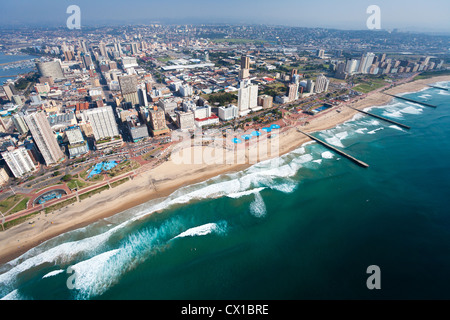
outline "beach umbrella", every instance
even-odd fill
[[[233,143],[237,144],[238,143],[242,143],[242,142],[239,138],[236,138],[232,139]]]
[[[247,134],[246,135],[242,135],[241,137],[242,139],[247,140],[251,139],[252,136]]]
[[[272,129],[279,129],[280,127],[281,126],[277,124],[273,124],[269,127]]]
[[[263,127],[261,130],[266,132],[267,133],[271,132],[272,129],[268,127]]]
[[[261,135],[262,134],[258,131],[254,131],[250,134],[253,136],[256,136],[257,137]]]

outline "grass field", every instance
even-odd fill
[[[359,84],[353,88],[353,90],[364,93],[367,93],[385,86],[388,83],[383,79],[367,79],[369,80],[364,80]]]
[[[26,205],[29,199],[28,197],[23,197],[25,196],[21,195],[16,194],[16,195],[11,196],[4,200],[0,201],[0,210],[4,215],[9,209],[13,208],[9,213],[8,211],[8,215],[26,209]]]

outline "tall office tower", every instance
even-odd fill
[[[331,82],[322,74],[321,74],[316,78],[315,91],[316,93],[320,93],[328,91],[329,82]]]
[[[99,46],[100,52],[103,57],[108,58],[107,52],[106,45],[103,41],[100,41]]]
[[[16,89],[15,91],[14,84],[11,82],[9,82],[3,85],[3,90],[5,93],[8,99],[8,100],[12,101],[12,96],[16,94]]]
[[[292,80],[294,80],[294,76],[297,75],[298,75],[298,69],[292,69],[291,72],[291,82],[295,82]]]
[[[91,60],[91,55],[89,54],[82,54],[82,58],[84,65],[86,69],[90,69],[90,66],[93,65],[92,58]]]
[[[10,151],[6,151],[1,153],[2,156],[5,161],[13,174],[17,178],[22,177],[25,173],[30,172],[35,170],[35,167],[31,158],[25,147],[22,146]]]
[[[253,108],[257,107],[258,85],[252,85],[250,80],[241,81],[239,90],[238,91],[238,108],[240,116],[248,114],[251,110]]]
[[[122,55],[123,54],[121,46],[119,42],[115,42],[114,45],[114,47],[115,51],[119,53],[119,55]]]
[[[346,72],[351,75],[357,72],[358,69],[360,64],[361,64],[360,60],[352,59],[350,60],[348,60],[346,66]]]
[[[326,52],[322,49],[318,49],[320,50],[317,50],[317,57],[321,58],[322,60],[324,57],[324,53]]]
[[[105,138],[110,137],[119,136],[118,126],[115,119],[113,110],[111,106],[108,105],[103,107],[94,109],[88,109],[85,113],[92,128],[94,136],[97,141]]]
[[[245,79],[249,77],[249,73],[250,59],[248,56],[243,56],[245,55],[241,56],[241,60],[240,67],[241,69],[239,73],[239,79],[241,80]]]
[[[247,56],[243,55],[242,57],[241,55],[241,64],[240,62],[241,69],[249,69],[250,63],[250,58]]]
[[[64,78],[62,69],[60,63],[57,61],[51,61],[49,62],[38,62],[37,61],[36,66],[40,75],[44,77],[51,77],[54,79],[62,79]]]
[[[307,80],[306,89],[306,93],[312,93],[314,92],[315,82],[309,79]]]
[[[290,83],[288,87],[288,96],[289,102],[293,101],[298,99],[298,84],[294,83]]]
[[[131,46],[132,54],[137,54],[139,53],[138,44],[136,42],[132,42],[134,43],[131,43]]]
[[[156,106],[155,106],[151,109],[149,109],[149,121],[150,127],[152,134],[152,136],[160,135],[161,134],[168,133],[169,131],[168,126],[167,128],[165,117],[165,113],[163,109]]]
[[[137,79],[135,75],[127,75],[129,76],[125,76],[119,77],[119,83],[121,90],[122,95],[124,99],[126,102],[130,102],[134,105],[139,104],[139,99],[137,91]]]
[[[369,71],[373,63],[375,56],[375,54],[370,52],[369,52],[362,55],[360,64],[358,69],[358,73],[360,73],[367,74]]]
[[[62,152],[54,135],[46,116],[44,112],[37,112],[24,116],[25,121],[29,128],[33,138],[37,146],[45,161],[46,165],[50,165],[56,163],[65,156]]]
[[[339,62],[336,68],[335,78],[336,76],[336,78],[345,80],[347,77],[347,73],[345,71],[346,67],[346,63],[342,62]]]
[[[27,125],[26,124],[22,114],[19,113],[15,113],[17,114],[14,114],[12,118],[11,118],[15,127],[21,135],[24,134],[26,134],[28,131],[29,130]]]
[[[380,62],[384,62],[386,59],[386,53],[383,53],[380,58]]]
[[[139,105],[144,106],[148,106],[147,92],[145,86],[146,85],[142,85],[142,86],[138,88],[138,91]]]
[[[81,46],[84,52],[84,53],[88,54],[89,52],[89,48],[85,40],[82,40],[81,42]]]

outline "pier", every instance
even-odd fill
[[[438,89],[447,91],[450,89],[441,87],[438,86],[428,85],[429,87]]]
[[[410,127],[401,123],[397,122],[392,120],[375,114],[365,111],[352,107],[347,105],[347,107],[348,107],[354,110],[362,113],[376,118],[384,121],[406,129],[410,129]]]
[[[309,134],[304,132],[297,128],[297,131],[305,135],[311,139],[321,144],[335,152],[344,157],[350,160],[360,166],[366,168],[370,167],[369,166],[368,164],[355,158],[327,143]]]
[[[422,102],[407,98],[394,95],[386,93],[384,94],[403,100],[414,103],[429,107],[436,108],[438,107],[434,105],[433,105],[423,102]]]

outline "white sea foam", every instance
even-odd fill
[[[256,193],[255,195],[255,199],[250,205],[250,211],[252,215],[259,218],[265,216],[267,212],[265,203],[260,193]]]
[[[404,130],[400,127],[396,125],[390,125],[389,127],[393,129],[398,130],[404,132],[406,131]]]
[[[396,111],[388,112],[390,111],[385,111],[381,114],[386,117],[399,118],[403,118],[403,116],[401,112],[400,111]]]
[[[84,299],[103,294],[117,279],[117,270],[118,266],[115,262],[111,262],[110,259],[115,255],[119,253],[120,249],[113,249],[115,250],[108,251],[95,256],[87,260],[82,261],[72,266],[75,273],[74,283],[75,287],[78,291],[78,298]],[[114,270],[116,272],[110,272]]]
[[[254,194],[259,192],[265,189],[265,187],[259,187],[261,188],[257,188],[240,192],[227,194],[226,196],[232,198],[240,198],[244,196]]]
[[[337,136],[333,136],[335,137],[327,138],[325,140],[326,142],[332,145],[339,147],[344,148],[344,146],[341,141]]]
[[[366,133],[370,134],[375,134],[376,132],[385,129],[382,127],[375,129]]]
[[[173,239],[186,237],[201,236],[206,235],[211,233],[216,232],[220,233],[225,231],[225,227],[223,223],[222,222],[222,226],[220,226],[216,223],[208,223],[203,225],[191,228],[181,233],[173,238]]]
[[[365,128],[360,128],[354,131],[357,133],[362,134],[366,133],[363,131],[367,131],[369,129]]]
[[[413,106],[409,106],[405,108],[400,110],[401,113],[404,113],[417,115],[422,113],[423,111],[423,109],[421,108],[414,108]]]
[[[275,190],[288,194],[293,192],[297,187],[297,183],[295,181],[289,180],[287,180],[283,183],[276,183],[271,186],[271,189]]]
[[[42,277],[42,279],[54,276],[64,272],[64,270],[62,269],[57,269],[59,270],[55,270],[48,273]]]
[[[0,300],[28,300],[27,298],[20,294],[18,289],[15,289],[6,295],[2,298]]]
[[[334,154],[329,151],[324,151],[326,152],[323,152],[321,156],[323,157],[321,158],[328,159],[332,159],[334,156]]]
[[[316,159],[318,160],[313,160],[312,162],[320,164],[322,163],[322,159]]]

